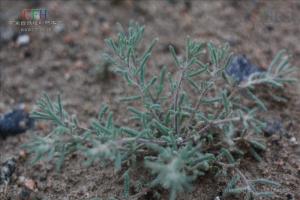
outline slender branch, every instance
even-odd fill
[[[136,194],[131,196],[130,199],[135,200],[137,200],[145,195],[150,191],[151,191],[150,188],[144,188],[142,191]]]
[[[246,189],[247,187],[248,192],[253,193],[255,193],[255,191],[253,191],[253,189],[247,178],[245,176],[238,168],[235,168],[235,171],[239,174],[242,179],[242,180],[246,185]]]
[[[145,102],[145,95],[144,91],[141,87],[139,83],[139,81],[136,77],[132,76],[134,77],[131,76],[132,79],[134,79],[133,84],[133,85],[137,87],[141,97],[142,97],[142,102]],[[130,73],[130,71],[130,62],[126,63],[125,60],[120,57],[120,55],[118,55],[118,57],[121,63],[123,63],[128,69]],[[158,120],[159,120],[159,118],[157,114],[153,110],[149,109],[150,113],[152,113],[154,117]],[[152,101],[152,102],[156,102],[155,101],[150,92],[149,91],[149,95]],[[136,68],[136,63],[134,62],[136,62],[133,58],[133,64],[131,64],[135,67],[133,68]],[[128,74],[130,75],[132,74]]]
[[[208,90],[208,88],[205,88],[201,93],[199,97],[196,105],[195,108],[194,113],[193,111],[192,115],[190,119],[190,124],[192,122],[195,117],[196,113],[199,109],[201,104],[201,101],[204,96]]]
[[[225,123],[237,121],[240,121],[242,119],[239,117],[231,117],[233,118],[228,118],[219,120],[215,120],[211,122],[213,126],[214,125],[223,124]]]
[[[178,115],[178,105],[179,107],[178,102],[179,94],[180,90],[184,75],[186,68],[182,68],[184,69],[181,69],[179,81],[178,86],[177,86],[175,95],[174,100],[174,109],[175,115],[174,120],[175,134],[177,135],[179,132]]]

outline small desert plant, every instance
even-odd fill
[[[86,155],[88,165],[97,161],[108,164],[113,163],[117,172],[123,168],[127,169],[123,176],[124,182],[124,198],[131,199],[139,195],[130,195],[130,174],[137,163],[142,162],[145,169],[149,169],[152,175],[152,180],[140,186],[149,189],[160,186],[170,191],[170,199],[174,200],[179,192],[191,189],[193,181],[210,172],[214,172],[218,175],[226,175],[231,179],[224,191],[224,197],[231,194],[238,195],[244,195],[246,199],[251,199],[261,196],[271,196],[271,192],[256,191],[256,184],[279,185],[272,181],[263,179],[249,179],[239,170],[239,164],[246,154],[251,155],[257,160],[261,160],[260,152],[266,149],[262,133],[265,123],[260,117],[261,112],[265,111],[268,107],[255,94],[256,86],[267,85],[284,88],[284,84],[293,81],[287,76],[291,71],[287,56],[283,51],[278,54],[267,70],[258,71],[249,74],[240,82],[227,72],[231,59],[231,55],[228,44],[218,46],[211,43],[203,43],[187,38],[184,55],[178,56],[171,45],[170,50],[175,65],[171,67],[164,66],[157,75],[148,73],[148,64],[155,45],[159,39],[155,39],[143,50],[139,48],[143,38],[144,27],[136,23],[131,23],[127,31],[119,32],[117,39],[107,39],[106,43],[112,54],[105,54],[108,61],[113,64],[116,73],[121,75],[130,87],[135,87],[136,93],[121,99],[121,102],[126,102],[139,101],[142,105],[137,107],[128,106],[128,112],[131,121],[137,123],[138,127],[129,127],[117,124],[113,121],[113,114],[107,105],[103,105],[96,120],[92,122],[89,128],[82,128],[76,117],[66,112],[59,96],[56,101],[52,101],[46,94],[37,103],[38,109],[31,114],[33,118],[51,121],[55,126],[52,132],[45,137],[38,137],[25,147],[37,155],[33,162],[46,158],[50,160],[55,159],[59,169],[66,157],[75,151]]]

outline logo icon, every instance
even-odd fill
[[[20,16],[22,20],[47,20],[48,16],[48,9],[44,8],[37,8],[33,9],[23,9]]]
[[[47,8],[29,8],[31,9],[26,8],[21,11],[18,16],[16,20],[12,20],[8,22],[10,23],[8,24],[16,26],[19,30],[19,32],[24,32],[41,31],[45,32],[52,31],[54,26],[61,22],[62,21],[52,20],[54,19],[49,19],[49,13]]]

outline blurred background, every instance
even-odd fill
[[[294,66],[300,66],[300,28],[299,24],[300,14],[300,1],[294,0],[281,1],[277,0],[245,0],[112,0],[58,1],[24,0],[16,1],[8,0],[0,0],[0,113],[6,112],[19,103],[24,103],[32,107],[45,90],[51,97],[61,92],[67,109],[71,112],[77,114],[79,118],[87,123],[89,118],[97,115],[100,104],[104,102],[110,104],[113,110],[118,113],[117,118],[125,120],[126,112],[122,112],[117,97],[128,92],[120,78],[111,73],[108,64],[102,59],[101,54],[106,51],[104,39],[108,37],[115,37],[118,30],[117,22],[126,27],[131,19],[146,26],[145,37],[145,45],[157,36],[160,41],[155,50],[153,65],[160,67],[164,64],[173,66],[167,46],[173,44],[178,54],[182,53],[185,42],[187,36],[202,41],[212,41],[218,43],[228,42],[233,52],[246,55],[256,65],[266,68],[278,51],[286,48],[293,56],[293,62]],[[70,170],[61,176],[51,170],[51,166],[42,164],[32,167],[27,165],[19,171],[39,180],[39,190],[46,199],[86,199],[95,195],[107,197],[112,193],[118,194],[122,189],[122,184],[117,184],[117,179],[109,169],[99,169],[95,167],[88,169],[82,168],[75,160],[65,167]],[[283,117],[289,116],[293,120],[294,131],[298,128],[300,112],[299,107],[300,87],[297,83],[288,93],[290,101],[284,108],[274,107],[274,112],[278,111],[283,112]],[[299,191],[299,180],[295,176],[300,168],[299,163],[295,163],[286,168],[278,171],[265,172],[271,177],[279,173],[280,178],[289,180],[289,185],[281,192],[285,196],[294,191]],[[16,138],[10,138],[1,144],[1,157],[6,157],[15,153],[17,147],[26,142],[30,137],[29,133]],[[29,19],[26,13],[32,9],[42,9],[49,23],[40,25],[28,24],[17,24],[18,19],[23,20]],[[219,191],[218,186],[208,187],[203,187],[203,183],[199,183],[202,188],[192,194],[188,194],[182,199],[198,199],[199,195],[205,193],[209,195],[199,199],[211,199]],[[292,157],[299,156],[299,152],[287,149],[286,154]],[[84,171],[85,176],[81,178],[77,176]],[[278,159],[271,157],[270,164]],[[259,173],[263,173],[264,166],[262,165]],[[300,139],[298,132],[295,138]]]

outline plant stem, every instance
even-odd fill
[[[178,114],[177,111],[178,113],[178,105],[179,107],[178,102],[179,94],[181,86],[183,79],[183,78],[186,68],[182,68],[184,69],[181,69],[180,74],[178,86],[177,86],[175,95],[174,100],[174,109],[175,115],[174,120],[175,134],[177,135],[179,132]]]
[[[243,181],[246,185],[246,187],[248,191],[248,192],[253,193],[254,193],[253,189],[252,189],[251,185],[248,180],[242,172],[237,168],[235,168],[235,170],[241,177]]]
[[[208,90],[208,88],[205,88],[201,93],[198,100],[196,105],[195,108],[194,113],[193,111],[192,115],[190,119],[190,123],[192,123],[192,122],[195,117],[197,111],[198,111],[201,104],[201,101],[205,94]]]

